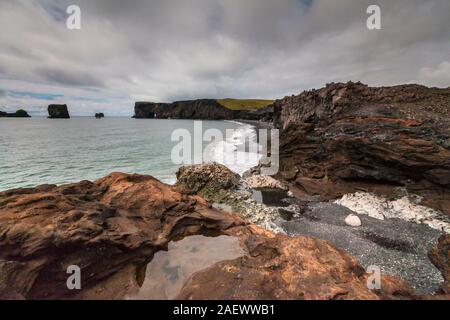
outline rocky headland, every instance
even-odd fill
[[[11,112],[11,113],[0,111],[0,117],[17,118],[28,118],[32,117],[27,113],[28,112],[22,109],[20,109],[15,112]]]
[[[293,183],[293,191],[299,196],[316,197],[322,200],[334,199],[356,191],[371,192],[392,198],[396,195],[416,194],[420,196],[423,204],[450,215],[450,198],[448,193],[450,182],[450,89],[429,88],[417,85],[373,88],[361,83],[344,83],[330,84],[319,90],[306,91],[297,96],[293,96],[278,100],[274,104],[273,122],[281,131],[280,161],[281,165],[279,177]]]
[[[49,114],[48,118],[53,119],[68,119],[71,117],[70,116],[67,105],[65,104],[52,104],[48,106],[48,114]]]

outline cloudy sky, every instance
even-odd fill
[[[132,115],[135,100],[164,101],[209,97],[260,98],[279,98],[313,88],[318,88],[329,82],[359,80],[372,85],[388,85],[413,82],[433,86],[450,87],[450,0],[232,0],[84,0],[0,0],[0,109],[14,110],[21,106],[34,114],[45,113],[48,103],[68,103],[72,114],[87,115],[101,111],[109,115]],[[368,4],[376,4],[381,7],[382,30],[368,30],[366,26]],[[66,26],[66,9],[71,3],[81,7],[81,30],[68,30]]]

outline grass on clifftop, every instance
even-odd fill
[[[229,98],[225,99],[218,99],[217,102],[223,106],[229,109],[234,110],[254,110],[262,108],[267,106],[273,103],[274,102],[273,100],[255,99],[232,99]]]

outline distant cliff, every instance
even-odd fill
[[[135,113],[134,118],[141,119],[153,118],[162,119],[166,119],[170,118],[175,119],[189,119],[212,120],[230,120],[235,119],[258,120],[262,118],[263,110],[232,110],[225,107],[216,100],[214,99],[200,99],[196,100],[180,101],[169,103],[135,102]]]
[[[20,109],[15,112],[11,113],[0,111],[0,117],[5,117],[22,118],[29,118],[30,116],[25,110],[21,109]]]

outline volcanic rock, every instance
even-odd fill
[[[69,111],[68,113],[68,108],[66,104],[60,105],[56,104],[52,104],[48,106],[48,110],[49,116],[48,118],[53,119],[66,119],[70,118]]]
[[[422,204],[450,215],[450,135],[448,129],[450,125],[450,89],[429,88],[417,85],[406,85],[375,88],[359,83],[332,83],[319,90],[306,91],[297,96],[287,97],[274,103],[273,121],[282,130],[280,138],[280,171],[279,176],[293,183],[296,196],[318,196],[321,201],[340,197],[345,194],[363,190],[369,192],[390,196],[399,188],[405,188],[409,194],[417,194],[423,197]]]
[[[410,298],[411,291],[403,281],[383,276],[381,290],[371,291],[366,286],[367,275],[362,267],[350,256],[325,241],[302,237],[291,238],[281,234],[277,235],[245,222],[235,214],[226,213],[212,208],[201,198],[180,193],[150,176],[114,173],[94,182],[86,181],[61,186],[45,185],[34,188],[10,190],[0,193],[0,297],[14,299],[122,299],[138,292],[146,266],[157,251],[166,250],[170,241],[193,234],[236,236],[248,255],[232,260],[220,262],[193,276],[180,293],[179,298],[221,299],[281,298],[309,299],[377,299]],[[66,285],[67,267],[73,265],[80,266],[82,281],[82,290],[69,290]]]
[[[351,257],[344,252],[333,247],[329,242],[305,237],[296,237],[292,238],[282,234],[275,235],[254,226],[231,229],[226,233],[239,235],[249,255],[234,260],[220,262],[209,268],[195,274],[182,290],[176,299],[217,299],[221,300],[238,299],[254,300],[277,299],[319,300],[360,299],[390,299],[410,297],[411,289],[402,281],[386,276],[382,276],[381,281],[383,285],[380,291],[372,291],[367,288],[367,275],[364,269]]]
[[[4,117],[19,118],[29,118],[30,116],[25,110],[21,109],[20,109],[13,113],[9,113],[0,111],[0,117]]]
[[[450,234],[444,234],[439,239],[438,244],[435,248],[430,251],[428,255],[431,261],[441,272],[443,277],[444,277],[445,281],[441,286],[442,292],[446,294],[450,294]]]
[[[225,166],[214,162],[211,163],[208,163],[182,167],[176,172],[177,180],[176,186],[185,192],[188,192],[194,194],[198,194],[206,196],[215,194],[223,190],[227,190],[238,187],[240,177]]]
[[[361,221],[359,217],[355,215],[351,214],[345,218],[345,223],[350,226],[354,227],[358,227],[361,226]]]

